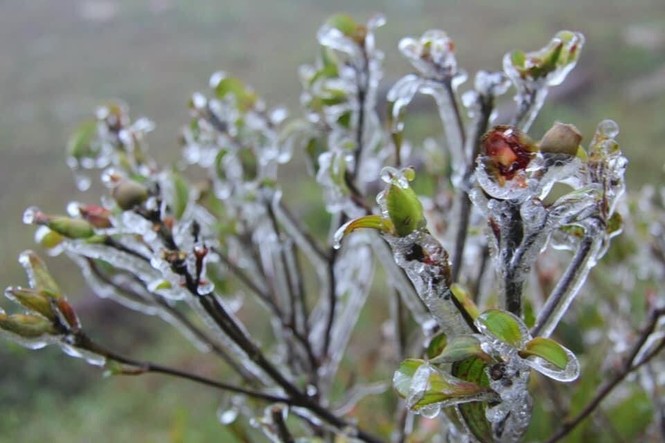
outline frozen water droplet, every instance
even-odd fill
[[[5,289],[4,294],[9,300],[16,301],[16,297],[14,296],[14,292],[19,289],[21,289],[19,287],[11,286],[10,286]],[[0,312],[0,314],[4,313],[5,312]]]
[[[318,390],[316,386],[309,384],[306,388],[306,392],[308,396],[313,397],[317,395],[318,394]]]
[[[432,405],[428,405],[421,408],[417,410],[417,413],[422,416],[429,419],[432,419],[439,415],[441,408],[442,407],[438,404],[434,404]]]
[[[156,127],[155,123],[151,120],[144,117],[140,117],[134,122],[132,126],[133,131],[142,134],[146,134],[153,131]]]
[[[210,88],[215,89],[224,78],[226,78],[226,73],[223,71],[215,71],[211,76],[209,82],[209,86]]]
[[[90,188],[91,184],[91,179],[86,175],[78,172],[74,172],[74,178],[76,186],[79,191],[86,191]]]
[[[27,250],[22,252],[19,255],[18,260],[22,267],[27,271],[32,271],[32,266],[30,262],[30,256],[33,252],[29,250]]]
[[[23,214],[22,218],[23,224],[33,224],[37,223],[39,219],[43,216],[39,208],[35,206],[31,206],[26,209]]]
[[[463,93],[461,97],[462,104],[469,110],[470,117],[476,115],[479,106],[478,102],[479,98],[479,93],[474,90],[470,90]]]
[[[207,280],[201,280],[198,287],[198,293],[202,295],[213,293],[215,286],[211,281]]]
[[[618,125],[614,120],[606,119],[599,123],[597,128],[597,132],[606,137],[614,139],[618,136],[620,130]]]
[[[284,107],[280,106],[273,109],[270,113],[269,117],[271,122],[276,125],[281,124],[288,116],[288,110]]]
[[[345,232],[349,224],[353,222],[353,220],[350,220],[337,229],[333,236],[333,248],[336,249],[340,249],[342,245],[342,241],[345,235]]]
[[[112,188],[117,185],[120,180],[122,180],[122,175],[117,171],[113,168],[108,168],[102,172],[101,176],[101,180],[104,185],[108,188]]]
[[[393,167],[387,166],[382,169],[380,175],[381,180],[388,184],[392,183],[394,178],[398,175],[398,173],[397,169]]]
[[[345,35],[343,32],[329,24],[324,24],[317,33],[317,38],[320,44],[323,46],[329,47],[351,56],[360,55],[360,49],[357,43],[353,40]]]
[[[67,204],[66,210],[69,216],[74,217],[78,217],[81,215],[80,212],[80,203],[74,201]]]
[[[159,209],[159,201],[156,197],[152,196],[145,201],[145,208],[149,211],[155,211]]]
[[[235,406],[225,410],[220,410],[218,414],[218,418],[221,424],[225,425],[229,425],[233,423],[238,418],[239,412]]]
[[[485,414],[487,420],[491,423],[498,423],[504,419],[507,413],[507,411],[499,405],[487,408]]]

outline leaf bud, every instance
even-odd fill
[[[143,203],[148,197],[148,191],[145,186],[135,181],[126,179],[127,180],[121,180],[112,190],[112,196],[118,205],[123,210],[130,210]]]

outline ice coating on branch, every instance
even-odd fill
[[[440,117],[444,125],[446,139],[454,164],[460,166],[464,164],[463,143],[463,129],[457,109],[455,92],[458,86],[466,80],[467,76],[466,72],[459,68],[455,56],[455,45],[445,32],[440,30],[428,30],[418,39],[410,37],[401,40],[399,46],[400,51],[417,70],[418,74],[405,76],[396,83],[388,94],[389,108],[394,134],[400,134],[403,126],[401,121],[404,113],[404,107],[410,103],[416,92],[431,95],[436,101]]]
[[[618,124],[607,120],[600,123],[590,144],[588,158],[580,172],[578,180],[580,189],[562,197],[552,206],[552,212],[557,214],[559,224],[552,237],[553,247],[576,250],[576,256],[553,291],[556,297],[550,297],[537,318],[535,330],[544,337],[551,335],[583,285],[590,271],[607,250],[610,238],[620,232],[620,227],[612,227],[616,206],[625,189],[624,177],[627,160],[622,154],[615,138],[619,133]]]
[[[361,235],[357,235],[350,238],[347,246],[342,251],[335,267],[336,292],[337,296],[336,319],[330,335],[330,362],[321,372],[326,380],[332,381],[339,367],[359,316],[369,294],[374,274],[374,263],[372,259],[372,252],[366,237]]]
[[[385,235],[383,236],[391,246],[396,263],[405,270],[407,275],[413,284],[418,294],[440,326],[442,332],[450,336],[454,336],[466,333],[470,331],[451,298],[448,254],[438,241],[425,231],[415,231],[411,234],[402,238]]]
[[[96,353],[72,345],[66,342],[66,340],[60,343],[62,351],[71,357],[78,358],[85,360],[88,364],[101,367],[105,365],[107,361],[106,357]]]
[[[391,128],[393,132],[402,132],[404,128],[403,118],[406,106],[412,101],[415,95],[419,90],[423,83],[420,77],[415,74],[409,74],[396,81],[388,92],[386,98],[390,105],[389,110],[392,124]]]
[[[532,400],[528,390],[529,373],[528,366],[516,359],[511,359],[507,363],[498,365],[489,369],[490,388],[499,394],[501,402],[494,406],[488,406],[486,410],[486,418],[491,423],[495,441],[511,443],[520,441],[530,422],[532,409]]]

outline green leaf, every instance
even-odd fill
[[[54,216],[49,218],[46,224],[49,228],[67,238],[74,239],[84,239],[92,237],[95,233],[93,226],[85,220],[72,218],[61,216]]]
[[[236,99],[236,104],[241,111],[246,111],[252,108],[256,103],[258,99],[256,93],[249,88],[247,86],[243,81],[235,77],[223,76],[214,87],[215,96],[220,99],[222,99],[230,95]]]
[[[516,50],[511,53],[511,61],[514,66],[519,67],[523,67],[525,64],[526,60],[525,53],[520,50]]]
[[[359,25],[351,16],[344,14],[337,14],[332,16],[327,20],[327,24],[332,27],[338,30],[348,37],[353,37],[357,31]]]
[[[436,364],[441,363],[451,363],[467,359],[473,356],[488,359],[490,358],[481,350],[480,342],[477,338],[471,335],[460,335],[449,340],[446,346],[441,353],[434,358],[431,359],[431,362]]]
[[[39,314],[52,321],[56,320],[57,315],[52,306],[53,297],[49,295],[46,291],[38,289],[15,287],[6,288],[5,294],[9,297],[13,299],[22,306],[29,310]]]
[[[38,338],[47,335],[56,335],[57,332],[51,322],[51,321],[41,316],[26,314],[18,314],[8,315],[0,312],[0,329],[17,335],[24,338]]]
[[[459,412],[467,427],[480,443],[494,443],[494,440],[491,425],[486,418],[486,414],[487,402],[472,402],[458,405]],[[474,357],[452,364],[452,374],[460,379],[473,382],[484,387],[489,387],[489,380],[486,371],[487,363],[478,358]]]
[[[410,407],[416,411],[426,406],[438,404],[442,406],[447,406],[472,401],[479,401],[491,395],[492,391],[475,383],[469,382],[455,377],[432,366],[428,368],[430,372],[426,389],[415,398],[410,398],[412,394],[412,385],[417,371],[424,365],[429,364],[420,359],[407,359],[402,362],[398,370],[394,373],[393,384],[398,394],[410,402]]]
[[[67,151],[68,155],[78,160],[85,158],[97,157],[97,150],[93,146],[93,141],[97,135],[97,122],[94,120],[88,120],[83,122],[82,122],[70,137],[67,144]]]
[[[63,242],[64,238],[63,236],[43,226],[44,231],[37,231],[36,235],[35,235],[37,243],[44,248],[49,249],[54,248],[59,245]]]
[[[368,215],[360,217],[349,222],[344,226],[342,231],[345,236],[353,232],[358,229],[374,229],[383,232],[391,232],[392,227],[389,221],[379,215]]]
[[[479,311],[476,305],[473,301],[470,295],[462,285],[455,283],[451,287],[452,294],[466,312],[470,318],[475,320],[479,315]]]
[[[623,218],[619,212],[614,212],[610,217],[607,223],[606,231],[608,235],[613,236],[618,234],[622,232],[623,226]]]
[[[26,250],[19,255],[19,260],[29,278],[31,288],[39,290],[43,290],[47,292],[50,297],[60,297],[61,291],[55,280],[50,273],[44,261],[34,252],[30,250]]]
[[[483,333],[487,332],[495,338],[518,349],[522,347],[522,344],[525,338],[522,328],[521,320],[509,312],[495,309],[491,309],[482,313],[476,320],[476,324]]]
[[[535,339],[529,340],[519,354],[524,358],[531,356],[537,356],[549,362],[561,370],[565,369],[569,361],[568,355],[564,347],[555,341],[544,337],[536,337]]]
[[[173,213],[176,219],[181,219],[189,203],[189,188],[187,183],[181,175],[174,170],[172,173],[172,180],[174,188],[173,191],[174,191],[172,207]]]
[[[426,222],[422,205],[419,199],[413,190],[409,187],[403,187],[397,184],[390,184],[385,194],[387,210],[391,221],[394,226],[395,232],[401,237],[406,236],[418,229],[426,227]]]
[[[447,338],[444,333],[440,333],[433,337],[430,341],[427,348],[426,353],[429,360],[433,359],[442,353],[447,344]]]

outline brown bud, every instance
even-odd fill
[[[97,205],[90,204],[88,205],[79,205],[78,208],[81,217],[90,223],[97,228],[108,228],[112,226],[112,224],[109,218],[111,214],[109,210],[101,206]]]
[[[574,125],[556,122],[545,134],[539,143],[539,147],[542,153],[563,154],[575,156],[583,136],[580,133]]]
[[[501,183],[507,180],[512,180],[518,171],[525,170],[535,153],[536,147],[531,139],[517,128],[511,126],[501,125],[493,128],[488,133],[484,135],[481,141],[483,152],[489,165],[495,172],[495,179]]]

